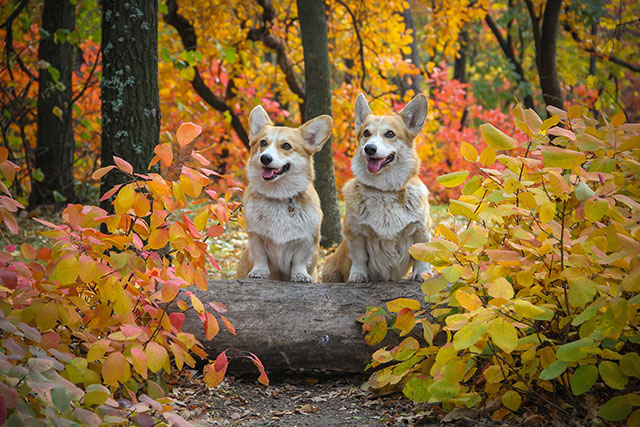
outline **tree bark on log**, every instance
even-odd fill
[[[391,331],[385,340],[377,346],[370,346],[365,343],[360,324],[355,319],[365,313],[367,306],[385,307],[386,302],[402,297],[422,301],[423,295],[420,284],[415,282],[342,284],[330,283],[317,283],[309,284],[250,279],[245,280],[209,281],[207,292],[194,288],[188,288],[208,307],[208,302],[223,302],[229,310],[223,315],[230,320],[236,329],[237,336],[232,335],[222,325],[219,334],[210,341],[205,338],[203,325],[194,310],[188,310],[182,330],[194,334],[202,343],[210,358],[215,359],[219,353],[229,348],[251,352],[258,356],[270,375],[289,373],[327,374],[362,373],[375,349],[388,345],[395,345],[401,340]],[[233,360],[228,371],[235,373],[255,372],[255,367],[249,363],[239,363]]]

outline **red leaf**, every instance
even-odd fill
[[[113,155],[113,159],[115,164],[117,168],[126,173],[130,175],[134,174],[133,173],[133,168],[131,164],[125,160],[119,157]]]
[[[179,313],[175,312],[169,314],[170,323],[178,330],[180,330],[183,324],[184,324],[185,316],[183,313]]]
[[[223,303],[219,302],[208,302],[209,306],[214,310],[219,313],[223,313],[227,311],[227,309],[225,305]]]
[[[216,371],[220,371],[224,370],[226,371],[228,363],[228,359],[226,356],[226,351],[221,353],[217,356],[217,357],[214,364],[214,368]]]
[[[101,202],[109,198],[118,191],[123,184],[118,184],[106,192],[104,194],[101,198],[100,201]]]

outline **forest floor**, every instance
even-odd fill
[[[265,388],[253,379],[227,377],[217,389],[208,389],[200,376],[196,373],[173,389],[172,396],[179,405],[178,413],[190,421],[219,426],[246,426],[257,427],[278,426],[361,427],[415,425],[438,426],[496,426],[509,424],[493,422],[487,414],[468,409],[457,409],[448,414],[439,407],[425,404],[415,404],[399,393],[382,396],[376,396],[361,389],[363,378],[335,378],[319,380],[312,378],[295,378],[279,379]]]

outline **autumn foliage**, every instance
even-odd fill
[[[181,330],[187,310],[194,310],[201,320],[207,339],[213,339],[220,329],[219,321],[234,335],[236,328],[224,317],[225,305],[219,302],[203,302],[185,288],[192,286],[207,289],[207,269],[219,267],[207,250],[206,240],[218,237],[237,214],[237,203],[229,201],[230,192],[222,196],[207,187],[218,173],[204,167],[210,163],[199,153],[186,148],[201,132],[201,127],[186,122],[177,131],[176,162],[170,145],[158,145],[153,163],[160,161],[166,173],[135,174],[127,161],[115,157],[115,165],[96,170],[92,177],[97,180],[107,173],[123,173],[127,180],[104,195],[103,200],[115,194],[113,215],[93,205],[68,205],[62,214],[62,225],[36,219],[49,229],[43,233],[53,241],[49,247],[34,248],[25,242],[20,248],[10,247],[1,253],[0,318],[0,393],[3,416],[15,421],[44,418],[53,424],[64,418],[88,425],[120,423],[135,420],[141,424],[150,421],[184,422],[173,410],[170,399],[163,392],[164,375],[196,364],[195,356],[207,360],[207,354],[193,334]],[[211,387],[220,384],[225,374],[229,358],[225,351],[204,369],[204,379]],[[1,200],[2,219],[12,232],[18,231],[12,215],[20,206],[3,185]],[[246,354],[260,372],[259,382],[269,384],[265,371],[256,355]],[[6,158],[6,149],[0,167],[5,177],[16,169]],[[129,400],[135,406],[126,409],[117,402],[118,397]]]
[[[463,186],[461,197],[450,202],[448,213],[466,219],[466,228],[458,234],[440,224],[432,242],[412,246],[412,256],[431,263],[441,274],[423,283],[425,302],[403,299],[388,302],[386,309],[392,314],[391,327],[406,337],[397,347],[375,351],[370,367],[376,369],[367,382],[370,389],[381,390],[397,384],[413,401],[441,403],[446,411],[456,407],[487,408],[495,421],[526,410],[527,405],[543,406],[555,417],[590,416],[590,405],[598,407],[597,416],[609,421],[627,421],[627,425],[637,425],[640,418],[637,387],[640,376],[638,309],[640,302],[640,237],[638,225],[640,210],[637,158],[640,152],[640,124],[625,124],[622,113],[602,122],[586,117],[582,108],[576,105],[567,111],[551,109],[552,116],[543,122],[533,110],[515,109],[515,125],[527,136],[524,144],[489,124],[479,126],[487,146],[479,153],[469,145],[461,146],[461,155],[479,168],[479,173],[455,172],[437,178],[445,187]],[[369,343],[377,343],[387,334],[386,310],[372,307],[362,319]],[[415,339],[412,332],[420,333],[422,340]]]

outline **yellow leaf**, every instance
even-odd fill
[[[36,318],[36,323],[38,328],[41,332],[45,332],[51,330],[57,325],[58,321],[58,310],[54,302],[50,302],[43,305],[38,311]]]
[[[495,298],[510,299],[514,296],[514,292],[511,283],[507,281],[504,277],[499,277],[499,278],[490,283],[488,287],[488,293],[491,297]]]
[[[482,302],[476,294],[470,294],[461,289],[456,292],[455,297],[458,302],[465,310],[469,311],[473,311],[479,307],[482,306]]]
[[[416,300],[405,298],[398,298],[393,300],[386,303],[387,309],[391,312],[398,312],[404,308],[408,308],[415,311],[420,309],[420,303]]]
[[[168,354],[165,348],[158,344],[154,342],[149,342],[145,350],[147,361],[147,366],[152,372],[156,372],[160,370],[165,364],[168,360]]]
[[[517,411],[519,409],[522,400],[520,394],[513,390],[509,390],[502,395],[502,402],[505,407],[513,411]]]
[[[124,383],[130,378],[130,367],[124,356],[121,352],[113,352],[105,360],[102,366],[102,374],[105,385],[117,385],[119,382]]]
[[[624,114],[625,113],[620,112],[613,116],[611,120],[611,125],[615,128],[619,127],[621,125],[625,122],[626,118]]]
[[[496,159],[496,153],[494,149],[489,146],[485,148],[481,151],[480,158],[480,163],[485,166],[488,166],[493,165]]]
[[[540,221],[544,223],[548,223],[549,222],[554,218],[556,209],[556,206],[554,202],[549,201],[549,202],[544,203],[540,208]]]
[[[462,142],[460,149],[460,152],[464,159],[470,162],[474,162],[476,161],[478,157],[478,153],[475,147],[472,145],[466,142]]]
[[[525,300],[515,299],[513,308],[516,313],[526,318],[533,319],[542,314],[546,312],[542,309],[534,305],[530,302]]]
[[[463,183],[466,179],[469,174],[469,171],[458,171],[439,176],[435,179],[442,185],[448,188],[455,187]]]
[[[472,219],[479,221],[479,219],[475,213],[475,206],[458,200],[450,200],[449,212],[454,215],[461,215],[466,217]]]
[[[123,214],[127,212],[133,205],[135,201],[135,193],[134,189],[132,185],[126,185],[119,191],[114,202],[114,207],[117,214]]]
[[[503,318],[500,317],[493,320],[489,328],[489,334],[494,344],[507,353],[511,353],[518,345],[518,336],[515,327],[509,322]]]
[[[518,145],[518,141],[514,138],[507,135],[489,123],[486,123],[479,126],[482,136],[484,140],[488,145],[497,150],[510,150],[514,148]]]
[[[564,169],[569,169],[575,166],[578,166],[585,162],[585,154],[581,152],[554,147],[549,146],[542,149],[544,167],[560,167]]]
[[[58,262],[54,271],[54,276],[62,286],[67,285],[73,283],[77,279],[79,272],[79,266],[78,259],[73,255],[64,258]]]

